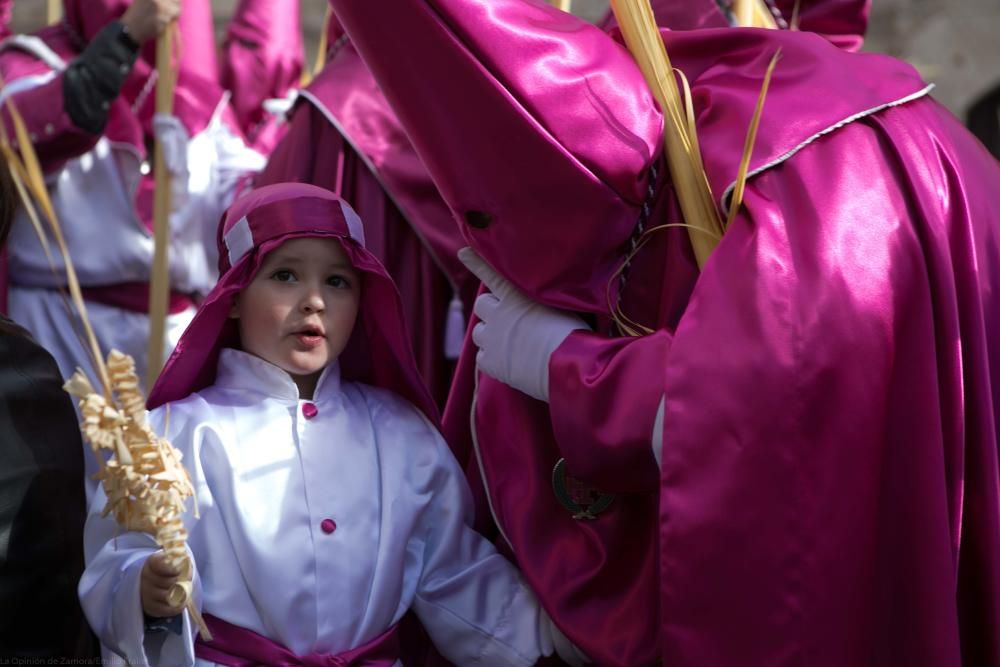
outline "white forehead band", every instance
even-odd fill
[[[228,252],[230,266],[235,266],[239,260],[252,250],[254,242],[248,219],[244,216],[224,234],[224,242]],[[350,237],[362,246],[365,245],[364,231],[361,219],[351,207],[342,202],[338,202],[346,221]]]

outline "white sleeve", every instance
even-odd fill
[[[413,608],[440,652],[454,664],[531,666],[542,656],[550,655],[555,651],[572,664],[580,664],[580,654],[553,624],[517,571],[492,545],[471,528],[472,507],[471,495],[460,467],[436,430],[427,425],[436,440],[438,459],[436,469],[428,476],[427,483],[433,498],[422,518],[423,550],[423,568],[417,587]]]
[[[100,516],[107,500],[103,488],[98,488],[91,505],[84,531],[84,554],[86,567],[77,588],[82,608],[91,627],[103,645],[124,658],[132,665],[194,666],[194,627],[187,611],[182,614],[182,628],[180,634],[169,630],[146,633],[140,595],[141,572],[146,559],[159,549],[153,537],[145,533],[122,530],[112,518]],[[202,583],[194,567],[193,588],[194,601],[200,606]],[[189,549],[188,556],[194,564],[194,559]]]

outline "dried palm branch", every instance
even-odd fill
[[[693,115],[689,113],[681,96],[673,70],[648,0],[611,0],[611,7],[617,19],[627,46],[635,59],[665,116],[664,136],[667,162],[685,222],[689,226],[689,235],[699,267],[703,266],[721,238],[723,231],[722,221],[715,206],[698,147]]]
[[[328,42],[330,23],[333,19],[331,6],[327,4],[323,22],[323,29],[321,33],[314,63],[311,74],[312,77],[317,76],[326,64],[327,52],[330,46]],[[305,68],[302,73],[305,75],[309,72]],[[304,85],[308,85],[307,80]]]
[[[733,5],[733,13],[737,24],[741,27],[750,27],[776,29],[777,24],[767,4],[762,0],[734,0]]]
[[[683,227],[687,229],[698,266],[702,268],[741,206],[749,165],[764,104],[772,75],[780,54],[776,52],[768,66],[747,135],[725,227],[721,220],[702,160],[690,87],[684,73],[673,69],[648,0],[611,0],[611,7],[617,19],[627,46],[634,57],[664,114],[664,137],[667,162],[684,221],[660,226],[648,230],[609,282],[608,292],[609,306],[612,306],[610,287],[648,238],[651,232],[672,227]],[[620,331],[627,335],[642,335],[652,330],[627,317],[617,304],[611,307],[611,315]],[[678,78],[683,86],[683,96],[677,82]]]
[[[47,0],[46,19],[47,24],[51,25],[56,23],[61,19],[62,13],[62,5],[61,0]]]

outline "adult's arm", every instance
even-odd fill
[[[137,57],[139,47],[125,31],[121,22],[115,20],[98,33],[81,54],[67,64],[38,38],[27,38],[24,48],[6,47],[0,67],[6,81],[6,87],[0,98],[10,98],[21,113],[36,151],[46,172],[57,169],[64,163],[91,150],[100,138],[107,124],[110,112]],[[5,104],[1,112],[5,127],[12,133],[13,124]],[[33,66],[33,73],[18,76],[32,59],[44,63],[43,67]]]
[[[654,449],[654,428],[664,391],[663,371],[667,363],[672,337],[668,331],[661,330],[647,336],[608,338],[598,334],[582,331],[573,332],[556,350],[549,361],[549,404],[551,421],[558,445],[572,474],[604,490],[623,492],[654,492],[659,483],[659,465]]]

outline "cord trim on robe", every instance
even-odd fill
[[[935,88],[935,84],[929,84],[923,89],[899,99],[861,111],[838,122],[812,135],[790,150],[772,161],[750,171],[746,176],[747,180],[786,161],[807,146],[822,137],[846,125],[889,108],[899,106],[921,98],[927,95]],[[726,189],[719,201],[722,210],[727,210],[729,206],[729,201],[736,184],[735,179]]]

